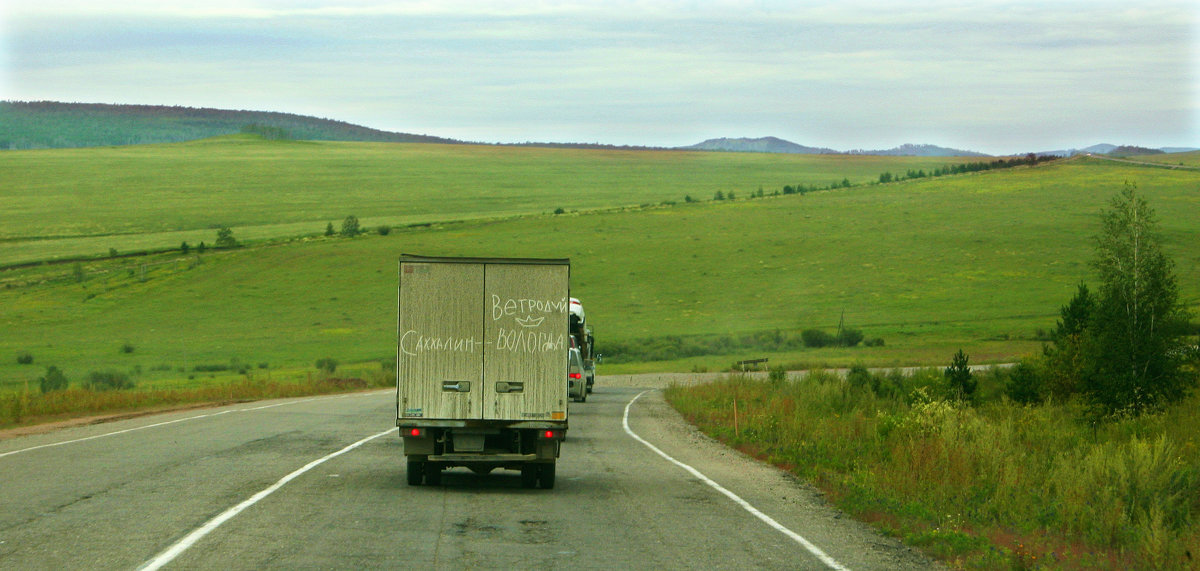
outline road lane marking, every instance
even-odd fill
[[[219,416],[225,414],[236,412],[248,412],[313,401],[328,398],[342,398],[370,394],[381,391],[357,393],[330,396],[312,397],[291,401],[246,408],[232,409],[146,425],[87,437],[51,443],[0,453],[0,458],[25,452],[87,441],[153,428],[164,426],[187,421]]]
[[[632,406],[640,397],[651,391],[645,390],[633,397],[625,407],[623,418],[623,426],[626,433],[668,461],[682,468],[708,485],[732,500],[744,509],[773,528],[787,536],[802,546],[828,566],[833,569],[841,571],[849,571],[847,567],[842,565],[804,537],[784,526],[774,519],[759,510],[736,494],[722,486],[691,466],[675,459],[633,432],[629,424],[629,413]]]
[[[139,571],[151,571],[158,570],[188,549],[201,539],[244,510],[270,495],[294,479],[325,462],[350,451],[370,441],[396,431],[394,427],[374,435],[362,439],[335,452],[313,461],[283,477],[277,482],[210,520],[156,556],[139,567]]]

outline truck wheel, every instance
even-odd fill
[[[522,487],[528,489],[535,488],[538,482],[539,474],[538,466],[534,464],[526,464],[521,466],[521,479]]]
[[[407,481],[409,486],[417,486],[421,485],[424,474],[424,462],[415,460],[409,460],[407,463]]]
[[[541,489],[551,489],[554,487],[555,479],[556,465],[552,463],[540,465],[540,468],[538,478]]]
[[[425,484],[431,486],[440,486],[443,467],[439,464],[426,462],[424,467]]]

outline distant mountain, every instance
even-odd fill
[[[904,144],[894,148],[885,150],[851,150],[845,154],[864,155],[897,156],[964,156],[983,157],[992,156],[984,153],[949,148],[928,144]]]
[[[991,155],[970,151],[966,151],[930,145],[907,144],[885,150],[853,150],[842,153],[831,148],[805,146],[774,137],[763,137],[761,138],[722,138],[710,139],[700,143],[677,149],[735,152],[785,153],[808,154],[843,154],[905,156],[972,156],[985,157]]]
[[[0,105],[0,149],[62,148],[180,142],[242,132],[254,132],[270,138],[309,140],[392,142],[458,143],[455,139],[382,131],[339,121],[285,113],[252,111],[240,111],[170,106],[86,104],[74,103],[2,101]]]
[[[1165,147],[1156,149],[1130,145],[1097,144],[1080,149],[1075,149],[1044,151],[1035,153],[1041,156],[1070,156],[1087,153],[1120,156],[1129,156],[1153,154],[1168,153],[1191,152],[1199,149],[1192,147]]]
[[[1154,149],[1136,146],[1123,145],[1115,148],[1108,153],[1109,155],[1116,156],[1134,156],[1158,154],[1164,154],[1164,151],[1158,149]]]
[[[710,139],[694,145],[678,148],[684,150],[724,151],[729,152],[789,153],[798,154],[834,154],[838,152],[827,148],[810,147],[773,137],[763,137],[761,138],[722,138]]]
[[[1077,150],[1084,153],[1105,154],[1109,153],[1115,149],[1118,148],[1117,145],[1107,144],[1096,144],[1096,145]]]

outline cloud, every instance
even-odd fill
[[[655,2],[370,2],[269,1],[123,2],[114,8],[91,2],[17,0],[5,4],[4,45],[3,98],[174,104],[288,111],[343,119],[375,127],[489,141],[576,140],[632,144],[683,145],[696,136],[776,135],[808,144],[846,148],[874,147],[872,140],[939,135],[991,152],[1028,150],[1031,137],[1046,142],[1088,137],[1107,127],[1173,144],[1195,144],[1199,137],[1195,9],[1183,2],[1150,2],[1131,7],[1113,2],[937,2],[931,3]]]

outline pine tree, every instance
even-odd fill
[[[1095,301],[1086,284],[1081,283],[1071,301],[1060,309],[1060,317],[1050,345],[1044,347],[1043,352],[1046,359],[1048,378],[1046,387],[1049,394],[1060,399],[1064,399],[1079,391],[1087,374],[1091,360],[1086,348]]]
[[[958,400],[971,402],[978,382],[974,378],[968,362],[969,358],[960,348],[957,353],[953,356],[951,365],[945,370],[944,374],[948,382],[951,391]]]

